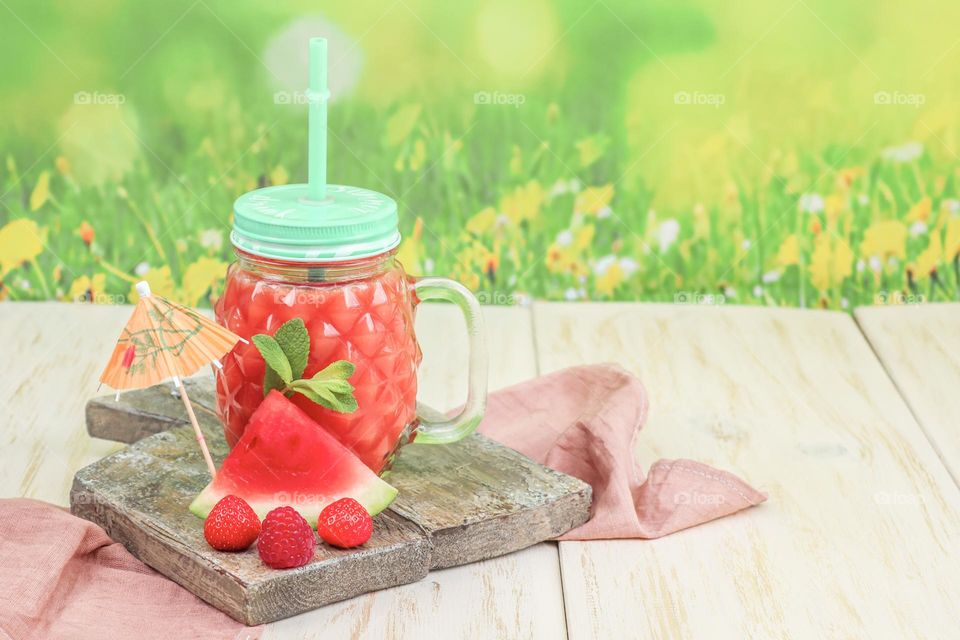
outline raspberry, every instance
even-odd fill
[[[234,495],[227,495],[218,502],[209,513],[204,524],[204,536],[206,540],[214,549],[222,551],[241,551],[246,549],[256,541],[261,528],[260,521],[253,509],[242,499]]]
[[[273,568],[282,569],[298,567],[307,564],[313,557],[315,541],[313,530],[304,518],[293,507],[285,506],[270,511],[264,520],[258,541],[258,549],[260,557],[264,563]]]
[[[362,545],[371,537],[373,530],[373,519],[361,504],[352,498],[343,498],[330,504],[321,511],[318,519],[317,530],[322,539],[331,545],[342,548],[349,548]]]

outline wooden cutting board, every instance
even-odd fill
[[[241,553],[216,552],[203,541],[202,521],[188,511],[188,504],[210,479],[172,384],[149,389],[91,400],[87,406],[87,424],[90,435],[134,444],[77,472],[71,492],[71,512],[96,523],[141,560],[241,622],[252,625],[273,621],[367,592],[420,580],[432,569],[456,566],[509,553],[557,536],[589,519],[591,488],[579,480],[547,468],[479,434],[447,446],[409,445],[402,448],[387,479],[400,493],[390,508],[377,516],[372,540],[356,550],[338,550],[318,543],[313,562],[301,568],[277,572],[261,564],[255,548]],[[212,453],[218,464],[228,452],[220,423],[215,417],[212,378],[197,378],[186,382]]]

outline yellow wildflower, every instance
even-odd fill
[[[170,267],[165,266],[158,268],[150,268],[141,278],[149,283],[152,293],[164,297],[174,299],[175,293],[175,289]],[[128,299],[132,302],[139,302],[139,295],[136,291],[135,285],[132,285],[130,290]]]
[[[518,145],[514,145],[512,149],[510,162],[509,163],[509,169],[511,174],[518,175],[522,173],[522,150]]]
[[[639,265],[632,258],[619,258],[615,255],[607,255],[596,261],[594,265],[594,290],[602,295],[611,296],[618,286],[639,269]]]
[[[614,193],[614,188],[612,183],[597,187],[589,187],[578,194],[574,204],[574,212],[579,213],[596,214],[601,210],[608,206],[612,200]]]
[[[779,249],[777,256],[777,262],[780,266],[785,267],[799,264],[799,244],[797,236],[794,233],[785,238]]]
[[[216,293],[226,274],[227,264],[223,261],[208,257],[202,257],[188,266],[184,273],[183,280],[183,299],[187,304],[197,305],[207,293]]]
[[[824,201],[824,209],[828,223],[832,225],[837,221],[844,207],[845,202],[842,196],[835,194],[831,194],[826,197]]]
[[[55,161],[55,166],[60,173],[64,175],[69,175],[71,171],[71,166],[69,161],[66,157],[62,156],[58,156]]]
[[[389,146],[397,146],[409,137],[413,130],[417,122],[421,112],[421,105],[417,104],[413,104],[402,108],[389,118],[386,125],[386,129],[384,141]]]
[[[605,268],[601,274],[595,279],[595,290],[602,295],[611,296],[616,288],[625,280],[624,273],[618,262],[614,262]]]
[[[532,180],[524,186],[517,187],[514,191],[502,197],[500,203],[500,208],[514,224],[518,224],[524,220],[533,220],[539,212],[544,198],[543,188],[537,180]]]
[[[607,143],[606,138],[599,136],[592,136],[579,141],[575,145],[579,155],[580,165],[585,168],[595,163],[604,154]]]
[[[469,289],[475,291],[480,288],[481,280],[479,274],[461,269],[454,271],[453,279],[461,283]]]
[[[572,230],[568,230],[560,233],[548,249],[545,263],[549,271],[553,273],[569,273],[576,276],[585,272],[583,261],[586,251],[590,248],[594,237],[595,229],[593,225],[587,224]]]
[[[33,260],[43,251],[43,243],[46,230],[40,228],[33,220],[25,219],[18,219],[10,222],[0,229],[0,278],[25,262]]]
[[[937,268],[941,261],[943,252],[940,240],[938,234],[931,234],[930,240],[928,246],[917,257],[915,263],[911,266],[916,277],[927,277],[936,272]]]
[[[74,302],[106,303],[110,302],[109,298],[105,295],[105,289],[106,275],[102,273],[94,274],[92,279],[85,275],[79,277],[74,280],[65,298],[67,300]]]
[[[960,253],[960,217],[951,217],[946,225],[946,231],[944,245],[944,252],[946,260],[951,261]]]
[[[822,291],[837,285],[852,274],[853,251],[843,239],[835,239],[829,234],[821,234],[816,240],[809,267],[812,283]]]
[[[932,211],[932,203],[931,198],[927,196],[921,199],[917,204],[913,205],[908,213],[907,218],[907,222],[915,222],[919,221],[926,222],[929,218]]]
[[[706,208],[701,203],[697,203],[693,209],[693,236],[696,238],[705,238],[709,237],[711,224]]]
[[[872,223],[866,230],[861,245],[861,254],[867,257],[877,257],[885,260],[891,257],[904,258],[907,234],[907,229],[904,224],[896,220],[889,220]]]
[[[478,241],[469,241],[461,250],[458,256],[458,261],[462,267],[467,267],[476,268],[482,271],[492,262],[497,267],[499,263],[494,253],[482,243]]]
[[[454,160],[457,154],[463,147],[463,143],[462,139],[454,139],[448,131],[444,131],[444,152],[442,160],[444,168],[449,169],[453,167]]]
[[[463,248],[457,257],[457,278],[472,288],[477,288],[480,283],[480,273],[486,276],[494,282],[500,263],[499,257],[496,252],[479,242],[473,241]]]
[[[417,171],[422,168],[426,159],[426,147],[423,139],[418,138],[414,143],[413,150],[411,153],[409,161],[409,166],[411,171]]]
[[[407,273],[420,273],[423,271],[421,263],[421,245],[420,240],[423,228],[423,223],[422,219],[418,217],[415,222],[414,228],[412,234],[403,240],[397,252],[396,258]]]
[[[270,183],[273,185],[286,185],[289,181],[289,176],[286,170],[283,166],[279,165],[270,172],[269,177]]]
[[[495,227],[497,219],[497,211],[492,207],[486,207],[470,218],[466,223],[465,227],[468,232],[479,235],[492,230]]]
[[[42,207],[49,197],[49,183],[50,175],[48,171],[43,171],[40,175],[38,180],[30,196],[29,202],[30,210],[35,211]]]
[[[559,119],[560,113],[559,107],[556,102],[551,102],[548,106],[546,110],[545,119],[548,124],[555,123]]]
[[[572,246],[575,251],[582,253],[591,246],[595,231],[595,226],[587,224],[580,227],[574,234],[574,239]]]

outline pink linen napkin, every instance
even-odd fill
[[[28,499],[1,499],[0,504],[0,639],[75,640],[136,637],[140,640],[182,638],[229,640],[253,640],[260,637],[261,627],[245,627],[212,607],[134,558],[121,544],[112,542],[102,528],[53,505]]]
[[[648,404],[646,392],[640,381],[616,365],[593,365],[568,368],[491,394],[480,432],[544,465],[587,482],[593,489],[593,505],[589,522],[562,535],[558,540],[581,540],[627,538],[656,538],[740,511],[768,499],[732,474],[689,460],[661,460],[654,463],[646,477],[634,460],[634,440],[646,419]]]

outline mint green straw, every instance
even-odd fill
[[[309,58],[309,89],[308,148],[308,199],[320,202],[326,198],[327,132],[327,103],[329,96],[327,81],[327,39],[318,37],[310,39]]]

